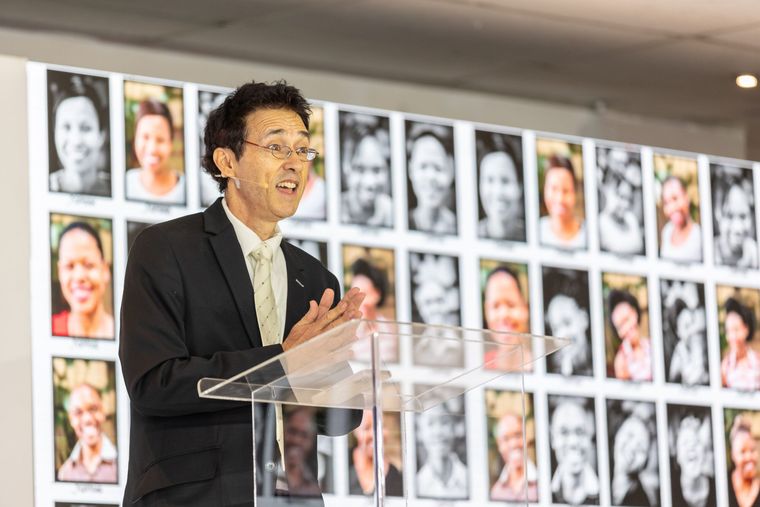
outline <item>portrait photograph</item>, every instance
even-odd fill
[[[503,134],[477,130],[475,134],[478,192],[478,236],[483,238],[521,242],[526,242],[526,229],[522,146],[522,136]]]
[[[328,265],[327,259],[328,259],[327,242],[305,239],[299,239],[291,237],[288,237],[284,239],[289,243],[303,250],[313,257],[321,262],[324,266]]]
[[[712,429],[710,407],[667,404],[671,505],[691,507],[717,505],[715,486],[715,457],[713,449]]]
[[[50,217],[51,321],[52,336],[103,339],[114,340],[113,249],[112,224],[111,219],[85,217],[52,213]]]
[[[536,142],[540,213],[539,224],[539,241],[541,245],[562,249],[577,250],[587,248],[587,234],[585,218],[584,175],[582,145],[560,140],[538,138]]]
[[[391,151],[388,117],[379,116],[355,112],[339,111],[339,125],[341,184],[340,214],[342,223],[389,228],[393,227],[393,213]]]
[[[760,313],[760,289],[716,285],[716,296],[719,330],[721,383],[723,387],[741,391],[754,392],[760,390],[760,332],[757,325],[757,317]]]
[[[315,159],[307,162],[308,168],[306,186],[297,210],[293,217],[297,220],[316,221],[323,221],[327,219],[326,205],[328,192],[326,186],[325,173],[324,112],[323,108],[314,104],[310,104],[311,114],[309,121],[309,131],[310,137],[309,146],[318,152]]]
[[[480,259],[480,283],[482,303],[482,328],[496,332],[489,337],[493,341],[507,345],[521,345],[527,343],[524,337],[499,334],[504,333],[525,334],[530,332],[530,320],[528,268],[527,264]],[[533,355],[530,345],[512,353],[495,346],[484,351],[484,363],[486,368],[512,372],[528,372],[533,370]]]
[[[672,155],[655,153],[653,158],[655,191],[657,213],[657,232],[660,258],[682,263],[699,263],[703,260],[702,250],[703,236],[701,226],[697,159],[680,157]]]
[[[464,404],[464,395],[448,397],[445,391],[441,390],[442,401],[423,412],[414,414],[416,458],[416,469],[415,480],[417,497],[446,500],[465,500],[469,498],[468,464]],[[419,394],[429,390],[432,386],[417,385],[414,390]]]
[[[411,291],[411,321],[436,326],[461,326],[459,275],[458,258],[450,256],[428,253],[409,252],[409,260]],[[413,362],[418,365],[455,367],[463,365],[463,344],[459,335],[445,328],[427,327],[423,336],[414,340],[413,347]]]
[[[760,503],[760,410],[754,410],[725,408],[724,413],[724,430],[726,449],[726,464],[728,492],[728,507],[757,507]]]
[[[566,376],[593,376],[593,369],[591,332],[589,308],[589,279],[586,271],[543,266],[542,271],[544,329],[544,335],[568,339],[570,344],[547,356],[546,361],[546,372]]]
[[[620,255],[643,255],[645,251],[644,235],[645,231],[643,203],[641,157],[639,151],[632,151],[617,147],[597,146],[596,151],[596,177],[598,193],[598,215],[599,243],[600,250]]]
[[[343,257],[344,293],[355,286],[366,294],[359,308],[363,319],[374,321],[371,330],[381,333],[379,340],[380,357],[383,362],[396,364],[399,360],[398,340],[393,323],[396,321],[395,272],[394,250],[350,245],[344,245],[342,249]],[[369,362],[371,358],[372,341],[367,333],[351,350],[360,358]],[[357,333],[362,332],[361,328]]]
[[[408,211],[408,225],[410,230],[438,234],[457,235],[456,180],[453,127],[449,126],[411,121],[406,120],[405,124],[406,144]]]
[[[655,507],[660,505],[660,485],[657,442],[656,408],[654,403],[640,401],[607,399],[606,404],[611,498],[613,506],[638,507]]]
[[[550,455],[551,461],[551,488],[552,502],[571,505],[599,505],[600,481],[599,483],[594,399],[590,398],[548,394]]]
[[[118,482],[117,435],[117,421],[115,363],[110,361],[54,357],[52,361],[54,432],[54,469],[56,481],[67,482],[114,484]]]
[[[202,161],[205,155],[205,143],[204,139],[205,129],[209,114],[223,103],[228,94],[210,90],[199,89],[197,98],[198,108],[197,117],[199,160]],[[202,207],[208,207],[222,194],[219,189],[218,182],[207,172],[201,166],[199,169],[199,180],[200,202]]]
[[[661,279],[660,284],[663,349],[666,381],[687,386],[709,385],[709,378],[707,330],[704,287],[702,283]]]
[[[52,70],[47,70],[49,191],[106,197],[112,196],[111,181],[110,117],[109,98],[109,82],[107,78]]]
[[[602,292],[604,307],[606,369],[608,378],[630,381],[652,381],[653,365],[651,334],[649,321],[647,281],[643,276],[613,273],[602,273]]]
[[[486,389],[484,393],[486,413],[486,440],[488,451],[489,499],[494,502],[524,503],[538,501],[538,474],[535,441],[535,414],[532,394],[509,391]],[[523,406],[525,410],[523,421]]]
[[[184,150],[184,131],[183,92],[182,88],[134,81],[124,81],[125,153],[126,154],[125,195],[127,200],[166,205],[184,205],[186,201],[186,184]]]
[[[130,221],[128,220],[126,224],[127,232],[127,242],[128,252],[130,251],[133,244],[138,235],[146,228],[153,224],[144,222],[136,221]]]
[[[348,435],[348,461],[349,473],[348,478],[349,494],[369,496],[374,493],[374,439],[373,430],[374,422],[371,410],[364,410],[362,420],[359,426]],[[383,434],[383,460],[386,496],[402,497],[404,493],[403,478],[403,462],[401,424],[399,412],[383,412],[382,430]]]
[[[723,265],[743,269],[758,269],[758,251],[755,206],[755,196],[752,169],[742,168],[718,164],[710,164],[713,228],[713,256],[715,265]]]

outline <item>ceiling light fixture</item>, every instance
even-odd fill
[[[756,88],[758,85],[758,80],[756,76],[752,74],[741,74],[736,77],[736,84],[741,88]]]

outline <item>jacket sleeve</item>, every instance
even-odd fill
[[[198,396],[197,383],[203,377],[228,378],[283,352],[282,345],[263,346],[239,351],[219,351],[207,356],[194,356],[189,353],[185,338],[185,315],[189,310],[185,303],[183,282],[178,262],[170,242],[160,227],[150,227],[138,236],[131,250],[125,276],[121,312],[119,355],[126,387],[134,409],[147,416],[175,416],[241,407],[241,402],[203,399]],[[271,375],[275,378],[284,374],[277,364],[272,366]]]

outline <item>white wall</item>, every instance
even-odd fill
[[[0,431],[3,457],[0,461],[0,504],[24,506],[33,504],[32,421],[30,285],[29,180],[27,170],[27,158],[26,68],[24,59],[0,56],[0,108],[3,118],[0,122],[0,151],[3,155],[2,185],[0,185],[0,215],[3,226],[3,245],[0,251],[0,313],[2,349],[0,356],[0,404],[2,411],[0,418]]]

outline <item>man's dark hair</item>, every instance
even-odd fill
[[[567,171],[570,175],[574,186],[576,185],[576,178],[573,165],[571,160],[567,157],[562,155],[552,154],[548,159],[546,163],[546,168],[545,175],[549,173],[550,170],[557,169],[563,169]]]
[[[738,300],[730,296],[725,302],[724,307],[727,315],[730,313],[734,313],[738,315],[748,329],[748,335],[746,339],[747,342],[751,341],[754,335],[756,324],[755,317],[751,309],[743,304]]]
[[[377,306],[381,308],[384,304],[389,283],[385,272],[381,269],[371,264],[370,262],[363,258],[358,258],[352,265],[350,269],[354,277],[361,275],[367,277],[371,282],[380,295]]]
[[[238,160],[242,154],[244,142],[247,135],[246,128],[246,120],[249,114],[262,109],[290,109],[299,116],[308,130],[311,111],[310,106],[299,90],[283,81],[278,81],[272,84],[251,82],[241,86],[225,99],[223,103],[209,114],[204,135],[205,151],[201,162],[203,169],[217,181],[220,191],[225,191],[229,179],[222,176],[213,159],[214,150],[219,147],[231,149]]]
[[[614,289],[610,291],[608,299],[609,317],[612,328],[617,335],[617,330],[612,320],[612,313],[617,306],[623,303],[629,304],[635,311],[637,315],[637,322],[641,323],[641,311],[638,302],[635,297],[626,291]]]

